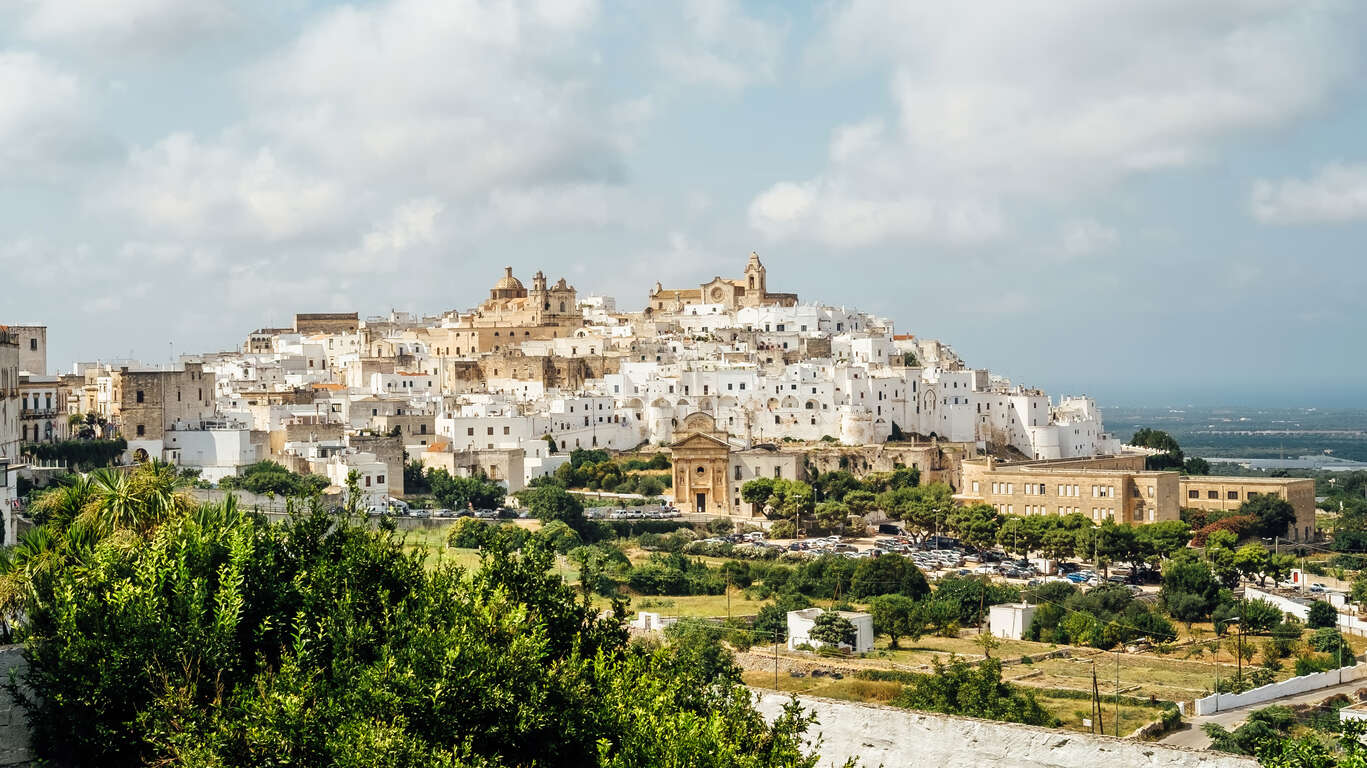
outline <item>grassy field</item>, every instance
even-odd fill
[[[861,680],[849,675],[839,680],[828,677],[794,677],[781,673],[778,679],[778,690],[783,692],[817,696],[841,700],[886,705],[891,703],[901,691],[903,684],[895,682]],[[1090,700],[1052,695],[1046,690],[1034,690],[1037,701],[1049,712],[1060,719],[1064,729],[1080,732],[1091,732],[1091,727],[1084,724],[1084,718],[1090,717]],[[1161,707],[1121,704],[1119,712],[1120,734],[1126,735],[1141,726],[1158,719],[1162,711]],[[775,677],[770,671],[752,670],[744,673],[744,681],[755,689],[774,690]],[[1116,712],[1114,704],[1105,704],[1100,725],[1104,725],[1107,733],[1114,733]]]

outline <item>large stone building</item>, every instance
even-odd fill
[[[1296,520],[1288,525],[1284,537],[1292,542],[1311,541],[1315,536],[1315,509],[1314,480],[1305,478],[1255,478],[1208,476],[1181,476],[1177,471],[1145,471],[1145,453],[1130,453],[1074,459],[1004,462],[991,458],[965,460],[962,464],[958,498],[965,503],[989,503],[1005,514],[1082,514],[1097,522],[1107,519],[1117,522],[1144,523],[1179,519],[1182,508],[1229,511],[1237,510],[1243,503],[1260,494],[1270,494],[1289,502],[1296,511]]]
[[[1117,523],[1148,523],[1180,519],[1179,473],[1143,470],[1143,456],[1137,456],[1138,466],[1129,457],[1115,457],[1114,461],[1092,462],[1086,460],[1003,463],[991,458],[965,460],[962,464],[963,480],[957,497],[963,502],[989,504],[1005,515],[1058,515],[1081,514],[1097,523],[1107,519]]]
[[[1236,510],[1244,503],[1259,495],[1271,495],[1289,502],[1296,512],[1296,520],[1287,527],[1286,537],[1293,541],[1311,541],[1315,534],[1315,484],[1312,478],[1260,478],[1205,476],[1186,476],[1180,480],[1180,505],[1184,508],[1221,511]]]
[[[166,432],[173,430],[200,429],[215,416],[215,374],[204,372],[201,363],[186,362],[181,370],[133,370],[124,366],[112,376],[111,398],[114,405],[111,420],[120,434],[128,441],[130,455],[134,460],[161,459],[166,446]]]
[[[647,307],[654,312],[682,312],[687,305],[717,305],[728,310],[768,305],[776,305],[788,307],[796,306],[798,299],[797,294],[768,292],[766,270],[756,253],[752,251],[741,279],[728,279],[718,276],[696,288],[678,289],[666,289],[659,283],[649,292]]]

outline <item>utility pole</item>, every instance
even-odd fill
[[[1116,654],[1116,675],[1115,698],[1115,737],[1120,738],[1120,651],[1117,647]]]
[[[1099,692],[1095,662],[1093,659],[1092,664],[1092,676],[1093,678],[1091,710],[1092,715],[1091,720],[1091,732],[1094,736],[1097,732],[1100,719],[1101,707],[1099,700]]]

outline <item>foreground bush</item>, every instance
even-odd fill
[[[4,577],[27,618],[18,631],[26,639],[34,747],[43,759],[70,766],[175,765],[216,766],[812,766],[816,758],[803,754],[799,740],[809,721],[793,708],[771,727],[756,713],[733,665],[698,663],[689,645],[656,647],[629,643],[618,615],[603,617],[556,576],[550,551],[534,539],[518,554],[491,536],[480,569],[470,573],[449,565],[427,571],[420,556],[405,553],[398,535],[311,509],[275,526],[228,506],[170,511],[136,529],[79,520],[65,529],[40,529]]]

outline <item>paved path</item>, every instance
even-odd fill
[[[1344,694],[1353,697],[1355,692],[1367,686],[1367,680],[1359,680],[1348,683],[1220,712],[1214,715],[1187,718],[1188,727],[1169,733],[1158,742],[1165,744],[1200,749],[1209,748],[1211,741],[1200,727],[1208,723],[1216,723],[1230,730],[1243,723],[1251,712],[1272,705],[1284,705],[1315,704],[1339,694]]]

